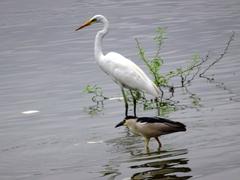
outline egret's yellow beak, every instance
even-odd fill
[[[81,26],[74,31],[77,31],[85,27],[90,25],[94,22],[96,21],[94,20],[91,20],[87,21]]]

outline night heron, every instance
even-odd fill
[[[127,116],[126,118],[115,126],[116,128],[120,126],[124,126],[128,127],[131,132],[137,135],[143,136],[145,140],[145,147],[147,151],[149,148],[149,144],[150,138],[154,137],[158,143],[160,150],[161,144],[161,143],[158,137],[162,135],[183,131],[186,131],[186,126],[183,124],[179,122],[173,121],[166,119],[158,117],[143,117]]]

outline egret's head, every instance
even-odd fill
[[[128,116],[124,118],[123,121],[122,121],[115,126],[115,128],[122,126],[127,126],[128,128],[128,124],[129,126],[132,121],[135,122],[136,122],[137,118],[138,117],[132,116]]]
[[[107,21],[105,17],[102,15],[96,15],[94,16],[87,21],[85,23],[75,30],[76,31],[77,31],[87,26],[89,26],[95,23],[101,23]]]

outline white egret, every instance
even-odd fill
[[[126,118],[128,115],[128,107],[127,98],[124,91],[124,88],[130,89],[131,95],[133,96],[134,106],[134,116],[136,116],[136,100],[131,90],[139,90],[145,92],[154,96],[155,97],[160,97],[160,91],[157,86],[153,83],[143,71],[142,69],[138,67],[135,63],[121,55],[115,52],[110,52],[104,55],[102,49],[102,41],[104,37],[108,32],[109,27],[109,23],[107,19],[102,15],[94,15],[90,20],[86,21],[83,25],[76,29],[77,31],[87,26],[91,25],[95,23],[101,23],[104,25],[103,29],[97,32],[95,39],[95,46],[94,50],[95,58],[98,64],[103,71],[112,78],[114,82],[118,84],[121,88],[123,96],[125,103],[125,112]]]

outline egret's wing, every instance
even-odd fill
[[[107,54],[104,58],[104,63],[98,65],[103,69],[104,73],[105,72],[110,76],[111,76],[114,81],[128,88],[142,90],[155,96],[158,96],[159,92],[157,91],[159,91],[154,84],[140,68],[134,63],[128,59],[117,53],[112,52]]]

